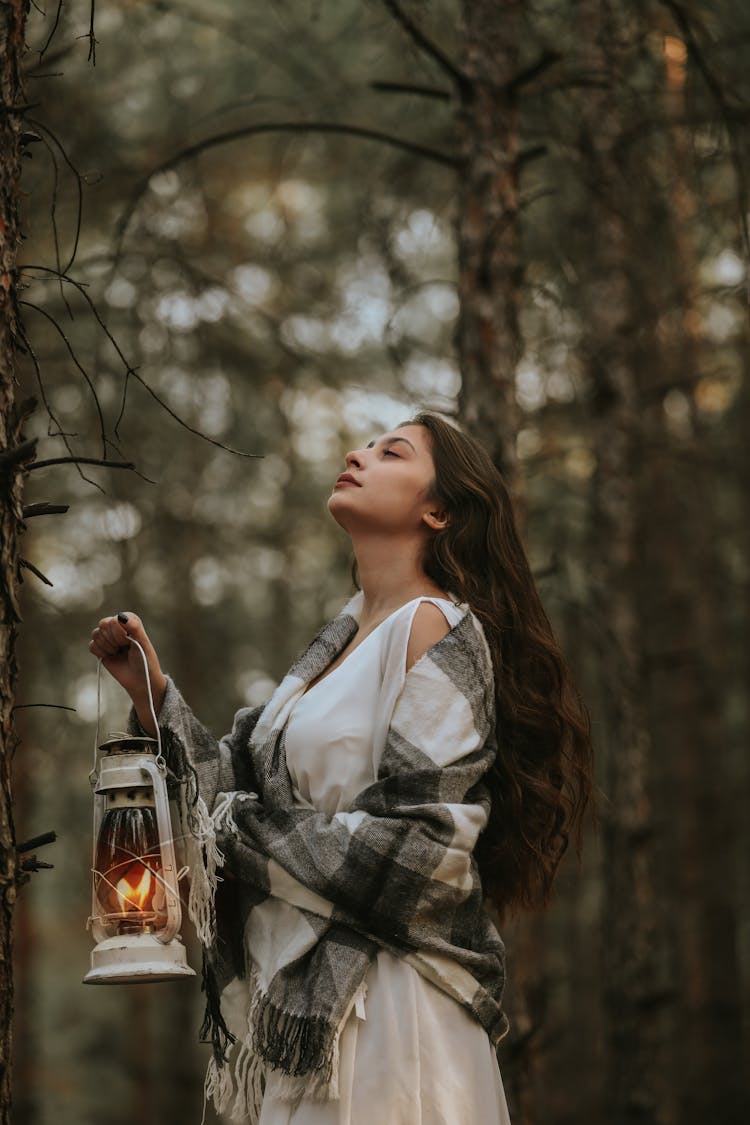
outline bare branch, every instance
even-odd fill
[[[46,42],[39,53],[39,58],[38,62],[41,63],[42,59],[48,48],[54,36],[58,26],[60,18],[63,2],[63,0],[58,0],[53,26],[48,37]]]
[[[96,63],[95,50],[97,42],[94,31],[95,7],[95,0],[90,0],[90,25],[88,34],[89,42],[89,53],[87,61],[91,61],[94,67]]]
[[[131,462],[121,462],[109,460],[86,457],[71,456],[67,457],[53,458],[37,461],[30,465],[28,471],[36,470],[58,464],[70,463],[99,465],[103,467],[133,470],[136,466]]]
[[[129,373],[138,381],[169,415],[188,431],[218,447],[243,458],[263,458],[262,454],[248,453],[234,449],[210,437],[201,431],[191,426],[176,414],[168,405],[138,373],[136,369],[132,369]]]
[[[58,836],[54,830],[51,830],[33,837],[16,846],[16,851],[20,854],[27,852],[39,847],[55,842]],[[67,708],[74,710],[73,708]]]
[[[591,69],[587,71],[576,71],[569,74],[564,74],[554,80],[543,85],[537,86],[534,90],[527,93],[527,97],[534,96],[541,96],[562,90],[579,88],[608,89],[612,87],[613,81],[612,76],[603,70]]]
[[[19,566],[29,570],[45,584],[51,587],[54,585],[37,567],[28,560],[21,557],[19,560]]]
[[[370,128],[344,124],[312,121],[308,122],[263,122],[218,134],[184,148],[164,162],[151,170],[138,184],[130,200],[115,227],[115,240],[114,263],[119,260],[126,230],[141,198],[145,193],[152,177],[170,170],[187,160],[209,149],[240,139],[265,133],[322,133],[348,135],[381,142],[448,167],[460,168],[460,161],[455,156]]]
[[[36,872],[43,869],[53,869],[55,865],[37,859],[36,855],[32,855],[21,860],[19,865],[22,873]]]
[[[59,176],[59,169],[56,155],[50,143],[45,137],[40,138],[51,158],[53,171],[53,180],[50,204],[50,217],[52,229],[56,263],[59,271],[61,265],[60,254],[60,243],[56,217]],[[63,302],[70,317],[71,313],[61,284],[60,289]]]
[[[441,68],[457,85],[464,95],[470,93],[473,87],[469,77],[454,64],[442,50],[432,41],[425,34],[403,10],[397,0],[383,0],[384,5],[393,17],[402,27],[420,50],[435,61]]]
[[[404,83],[392,82],[381,80],[373,80],[368,85],[373,89],[388,93],[405,93],[440,100],[449,101],[451,97],[450,92],[426,86]]]
[[[524,166],[530,162],[546,154],[548,150],[547,144],[538,144],[529,147],[521,151],[517,157],[517,164],[519,168]]]
[[[114,337],[105,324],[94,302],[86,291],[84,285],[65,274],[60,274],[61,278],[76,288],[84,298],[98,323],[113,346],[125,369],[125,382],[123,390],[123,398],[119,414],[114,427],[114,433],[118,436],[118,428],[124,412],[126,390],[128,377],[133,376],[142,384],[170,416],[188,431],[219,448],[238,456],[249,458],[261,457],[262,455],[239,451],[209,436],[188,424],[161,399],[138,374],[136,368],[129,364]],[[51,274],[56,272],[49,267],[33,264],[23,268],[46,271]],[[115,443],[106,438],[108,444],[116,448]],[[150,483],[155,483],[148,478],[142,477]]]
[[[48,502],[36,502],[26,505],[22,507],[22,518],[26,519],[42,515],[55,514],[65,514],[71,506],[67,504],[55,504]]]
[[[0,103],[0,113],[11,115],[21,116],[30,109],[37,107],[40,103],[18,103],[13,103],[15,104]]]
[[[564,56],[558,51],[550,49],[545,49],[537,61],[521,71],[507,82],[504,87],[508,94],[514,95],[523,85],[527,84],[554,64],[562,60]]]
[[[16,446],[5,449],[0,452],[0,468],[6,470],[24,461],[31,460],[34,456],[36,451],[37,439],[35,438],[23,442]]]
[[[21,400],[14,405],[14,419],[17,426],[21,426],[24,422],[34,411],[38,405],[38,400],[34,395],[30,395]]]
[[[35,119],[28,119],[32,124],[46,133],[58,148],[65,162],[75,178],[77,193],[77,205],[76,226],[72,252],[64,268],[61,268],[60,264],[56,228],[53,217],[53,225],[55,225],[55,239],[57,266],[60,273],[67,273],[73,264],[77,253],[82,222],[83,195],[82,186],[82,177],[70,159],[64,147],[52,130],[47,126]],[[55,169],[55,184],[53,198],[53,216],[57,188],[57,163],[51,148],[47,145],[49,151],[52,156]]]
[[[25,300],[20,300],[18,305],[24,305],[35,310],[45,317],[55,328],[63,340],[74,363],[83,376],[91,392],[99,420],[100,432],[102,443],[102,454],[106,457],[106,430],[104,418],[97,392],[88,373],[78,359],[69,340],[55,318],[40,306]]]
[[[68,435],[62,428],[47,397],[41,375],[41,370],[37,356],[19,324],[17,328],[17,332],[21,339],[27,353],[31,357],[40,390],[41,396],[50,420],[57,426],[57,434],[53,434],[48,426],[48,436],[57,436],[61,437],[65,446],[71,455],[71,459],[75,459],[74,451],[68,440]],[[87,477],[79,468],[78,472],[82,479],[96,487],[104,494],[105,490],[96,482]]]
[[[11,710],[18,710],[26,708],[39,707],[46,707],[58,709],[63,709],[76,712],[77,708],[72,707],[65,705],[59,705],[47,703],[32,703],[28,704],[16,704]]]

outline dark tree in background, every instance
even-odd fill
[[[520,505],[516,445],[519,421],[514,379],[522,351],[520,316],[523,275],[521,232],[520,177],[524,155],[521,148],[519,96],[523,89],[528,50],[522,53],[524,4],[519,0],[509,0],[500,4],[487,0],[463,4],[465,31],[461,72],[456,81],[460,96],[457,128],[460,144],[461,171],[457,185],[457,238],[460,309],[457,332],[457,348],[462,376],[459,406],[462,419],[488,449]]]
[[[19,210],[24,101],[25,97],[21,71],[27,5],[21,0],[0,6],[0,488],[0,853],[2,857],[0,869],[0,1120],[10,1122],[13,994],[13,912],[22,874],[17,856],[11,783],[11,764],[16,745],[12,714],[18,670],[16,650],[17,629],[21,618],[19,607],[20,562],[19,541],[22,525],[22,465],[33,454],[24,439],[23,428],[27,405],[17,401],[15,351],[17,337],[16,268],[20,231]]]

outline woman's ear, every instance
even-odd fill
[[[433,530],[437,531],[442,530],[448,526],[449,520],[448,514],[443,508],[423,513],[423,519]]]

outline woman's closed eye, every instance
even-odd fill
[[[394,456],[398,459],[400,459],[399,455],[389,449],[384,450],[384,455],[390,455]]]

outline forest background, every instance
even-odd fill
[[[99,617],[130,608],[142,615],[163,661],[199,717],[221,735],[238,707],[264,701],[295,656],[351,592],[349,543],[324,506],[346,453],[426,406],[454,418],[483,440],[510,483],[540,593],[592,716],[601,830],[587,833],[582,873],[566,855],[549,911],[506,920],[510,1030],[498,1053],[513,1123],[731,1123],[749,1120],[750,942],[749,576],[748,149],[750,9],[738,2],[436,2],[103,0],[97,7],[81,2],[28,10],[24,63],[27,104],[19,267],[18,395],[40,400],[24,425],[37,457],[24,465],[24,502],[68,505],[70,510],[29,519],[22,540],[23,568],[13,788],[17,840],[55,829],[58,840],[39,855],[54,864],[21,889],[15,915],[14,1122],[23,1125],[199,1122],[207,1048],[196,1040],[203,1005],[197,983],[84,989],[89,956],[91,769],[98,683],[87,640]],[[104,675],[102,732],[123,729],[128,701]],[[40,462],[62,456],[133,462],[136,469]]]

